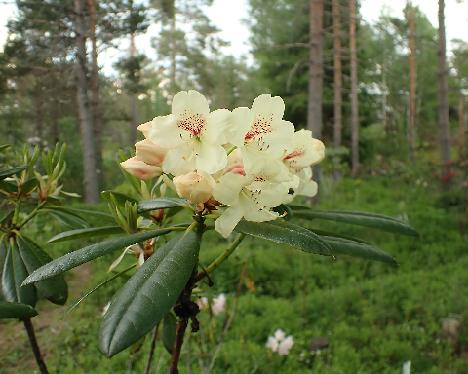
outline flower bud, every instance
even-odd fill
[[[161,175],[162,171],[161,167],[146,164],[142,161],[138,160],[136,156],[121,163],[121,167],[129,173],[140,179],[145,180],[157,176]]]
[[[147,139],[140,141],[135,144],[136,150],[136,158],[141,161],[149,165],[156,166],[161,166],[164,160],[165,156],[167,152],[167,149],[157,145]]]
[[[215,183],[214,179],[210,175],[206,173],[198,172],[192,172],[176,177],[173,180],[177,193],[180,197],[185,198],[191,202],[195,204],[202,204],[209,200],[212,196]]]
[[[149,136],[150,131],[152,126],[152,121],[150,121],[139,125],[137,128],[138,131],[142,132],[145,138],[148,138]]]

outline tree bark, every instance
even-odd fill
[[[171,73],[170,77],[172,94],[175,95],[177,88],[177,48],[176,25],[176,11],[175,0],[173,0],[173,6],[171,22],[172,47],[171,50]]]
[[[96,156],[98,171],[102,172],[102,115],[100,105],[99,79],[98,53],[96,31],[97,21],[96,0],[87,0],[89,15],[89,29],[92,51],[90,82],[91,100],[90,99],[92,109],[96,150]]]
[[[439,134],[442,168],[443,175],[448,176],[450,171],[450,164],[451,160],[450,155],[450,141],[449,118],[448,89],[448,73],[446,57],[446,44],[445,21],[445,0],[439,0],[438,5],[439,34],[438,49],[438,114]]]
[[[308,97],[308,108],[307,125],[308,129],[312,131],[315,138],[321,139],[322,135],[322,111],[323,89],[323,0],[310,0],[309,17],[310,15],[310,29],[309,72]]]
[[[351,108],[351,142],[352,164],[352,175],[355,176],[359,169],[359,124],[358,101],[358,87],[357,64],[356,35],[356,0],[349,0],[349,17],[350,15],[349,30],[350,56],[350,80],[351,90],[350,94]]]
[[[87,64],[86,47],[86,25],[84,11],[84,0],[74,0],[76,44],[76,56],[75,69],[77,89],[77,100],[81,138],[83,150],[84,183],[85,193],[85,200],[89,203],[97,203],[99,199],[98,190],[98,178],[97,173],[96,150],[94,132],[93,119],[88,96]]]
[[[341,26],[340,5],[339,0],[332,0],[333,35],[333,76],[334,80],[333,93],[333,116],[334,120],[333,125],[333,144],[336,151],[341,146],[342,136],[342,78],[341,55]],[[334,163],[335,167],[334,174],[335,179],[339,177],[339,172],[337,168],[339,161],[339,157],[335,155]]]
[[[458,141],[458,148],[459,160],[461,161],[465,160],[465,131],[466,133],[465,126],[465,108],[464,110],[465,96],[461,93],[460,93],[458,109],[459,132]]]
[[[411,1],[407,1],[407,20],[409,28],[408,38],[409,54],[409,111],[408,134],[408,144],[410,161],[414,161],[415,151],[416,107],[416,43],[414,9],[412,6]]]
[[[136,143],[137,135],[138,117],[136,92],[132,89],[129,93],[129,99],[130,121],[130,144],[132,145]],[[135,37],[135,33],[131,33],[130,38],[130,54],[131,58],[135,58],[137,54],[136,51]]]

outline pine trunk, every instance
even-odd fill
[[[340,5],[339,0],[333,0],[332,3],[333,31],[333,75],[334,79],[333,94],[333,111],[334,115],[333,130],[333,144],[336,151],[341,146],[342,136],[342,78],[341,55],[341,28]],[[335,168],[334,175],[335,179],[339,177],[339,172],[337,168],[339,161],[339,157],[336,155],[334,160]]]
[[[96,4],[96,0],[87,0],[89,15],[89,28],[92,51],[91,70],[90,79],[91,101],[96,148],[97,165],[99,170],[102,171],[102,116],[100,108],[99,77],[98,55],[96,31],[97,19]]]
[[[76,43],[76,55],[75,70],[76,78],[77,100],[83,155],[85,199],[89,203],[94,203],[98,202],[98,184],[96,154],[93,121],[88,95],[87,67],[86,44],[86,25],[84,11],[84,0],[74,0]]]
[[[438,116],[441,156],[442,169],[443,175],[448,177],[450,170],[450,141],[449,118],[448,91],[448,73],[446,57],[446,44],[445,21],[445,0],[439,0],[439,7],[438,11],[439,27],[438,34],[439,32],[438,69]]]
[[[323,88],[323,0],[310,0],[310,40],[309,63],[308,107],[307,127],[313,132],[313,136],[320,139],[322,136],[322,110]]]
[[[138,115],[137,108],[137,98],[134,89],[129,91],[130,127],[130,144],[133,145],[136,143],[137,137]],[[136,54],[135,34],[131,32],[130,39],[130,54],[131,58],[135,58],[137,53]]]
[[[410,161],[414,161],[415,151],[416,108],[416,42],[415,27],[414,8],[412,7],[410,2],[408,2],[407,14],[409,29],[408,39],[409,49],[409,111],[408,134],[409,155]]]
[[[171,21],[171,33],[172,37],[171,58],[171,72],[170,77],[172,94],[175,95],[177,88],[177,48],[176,25],[176,15],[175,0],[174,2],[174,7],[172,16]]]
[[[465,100],[465,96],[461,93],[459,98],[458,113],[459,126],[458,147],[459,160],[462,162],[465,160],[465,131],[466,133],[465,126],[465,110],[464,106]]]
[[[351,142],[352,164],[352,175],[354,176],[358,173],[359,167],[359,125],[358,102],[358,88],[357,65],[356,34],[356,0],[349,0],[349,17],[350,15],[349,30],[350,56],[350,80],[351,90],[350,94],[351,108]]]

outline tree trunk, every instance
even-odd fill
[[[439,32],[438,65],[438,120],[440,136],[440,145],[441,153],[442,171],[444,176],[448,177],[450,170],[450,141],[449,118],[448,89],[448,73],[446,57],[446,45],[445,22],[445,0],[439,0],[439,7],[438,11],[439,27],[438,34]]]
[[[409,157],[410,161],[414,161],[415,146],[416,110],[416,42],[415,27],[414,9],[412,6],[410,1],[407,2],[407,18],[409,29],[408,39],[409,49],[409,111],[408,134]]]
[[[176,25],[176,13],[175,0],[174,0],[173,11],[171,21],[171,33],[172,37],[171,58],[171,76],[170,74],[172,96],[176,94],[177,88],[177,48]]]
[[[314,137],[320,139],[322,136],[322,111],[323,89],[323,0],[310,0],[310,40],[309,63],[308,105],[308,110],[307,125],[308,129],[312,131]]]
[[[459,97],[458,116],[459,124],[458,149],[459,158],[460,162],[465,160],[465,112],[464,105],[465,101],[465,97],[462,92]]]
[[[78,111],[83,153],[85,200],[89,203],[97,203],[99,199],[96,154],[93,121],[92,114],[88,98],[87,64],[86,47],[86,26],[84,11],[84,0],[74,0],[76,43],[76,58],[75,67]]]
[[[333,130],[333,144],[336,151],[341,146],[342,130],[342,78],[341,55],[341,26],[340,7],[339,0],[332,0],[333,33],[333,75],[334,79],[333,94],[333,111],[334,115]],[[336,180],[339,176],[339,172],[337,168],[339,163],[339,157],[335,155],[334,162],[334,176]]]
[[[131,89],[129,93],[129,98],[130,120],[130,144],[133,145],[136,143],[137,135],[138,118],[137,105],[137,99],[135,89]],[[135,58],[136,54],[135,33],[131,33],[130,38],[130,54],[131,58]]]
[[[41,146],[44,145],[44,129],[43,102],[43,96],[40,88],[39,87],[37,92],[36,90],[36,94],[34,99],[35,103],[35,126],[36,124],[35,134],[39,139],[40,137],[40,141],[39,145]]]
[[[102,170],[102,116],[100,108],[99,79],[98,52],[97,46],[96,27],[97,23],[96,0],[87,0],[89,15],[89,29],[92,49],[91,72],[90,76],[91,104],[93,119],[95,139],[96,149],[96,157],[98,170],[100,174]]]
[[[351,141],[352,163],[352,175],[355,176],[359,169],[359,125],[358,102],[358,88],[357,65],[356,34],[356,0],[349,0],[349,17],[350,15],[349,30],[350,56],[350,80],[351,90],[350,94],[351,108]]]

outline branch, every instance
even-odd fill
[[[30,344],[36,360],[38,366],[41,373],[42,374],[49,374],[48,370],[39,348],[38,343],[36,339],[34,329],[30,318],[27,318],[23,320],[24,326],[27,332]]]

